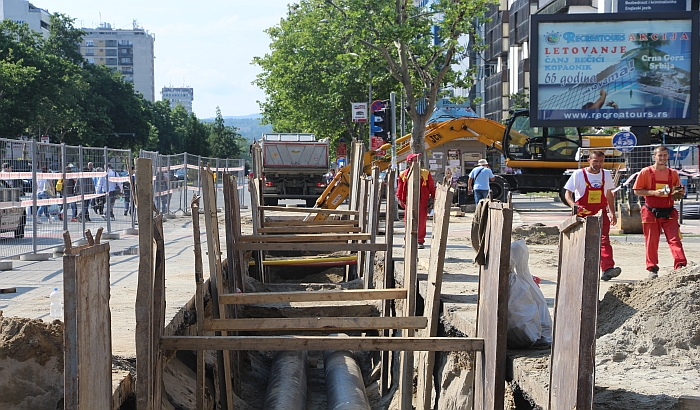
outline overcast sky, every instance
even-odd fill
[[[217,105],[221,108],[222,116],[239,116],[253,114],[261,111],[256,101],[264,99],[264,94],[251,83],[259,72],[258,66],[250,65],[254,56],[262,56],[269,51],[269,37],[262,30],[279,24],[280,19],[286,15],[287,7],[294,0],[257,0],[253,1],[235,0],[224,1],[204,0],[98,0],[30,0],[31,3],[52,13],[62,13],[74,18],[76,27],[95,28],[102,22],[110,23],[113,29],[131,29],[134,19],[143,28],[155,36],[155,99],[160,100],[162,86],[190,87],[194,89],[193,110],[199,118],[214,117]]]

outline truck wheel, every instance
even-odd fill
[[[508,182],[497,176],[495,180],[490,182],[490,188],[493,200],[498,200],[504,202],[507,200],[509,188]]]
[[[562,186],[559,190],[559,198],[563,205],[569,206],[569,204],[566,199],[565,195],[566,193],[566,189]]]
[[[20,218],[18,226],[14,232],[14,238],[24,238],[25,233],[26,219],[26,211],[23,211],[22,215]]]
[[[278,204],[278,198],[264,198],[264,205],[269,206],[277,206]]]

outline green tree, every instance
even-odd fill
[[[236,131],[235,127],[226,126],[223,119],[220,108],[217,106],[215,120],[211,125],[209,139],[210,148],[212,156],[218,158],[239,158],[242,150],[242,144],[247,143]]]
[[[184,141],[185,139],[184,151],[194,155],[209,156],[210,154],[210,148],[208,143],[209,129],[207,125],[198,119],[196,115],[193,113],[189,115],[184,130]]]

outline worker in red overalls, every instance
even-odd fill
[[[429,199],[435,197],[435,185],[431,173],[425,169],[420,169],[421,174],[419,210],[418,233],[418,248],[423,249],[425,240],[427,219],[429,211]],[[401,206],[406,210],[407,185],[408,175],[411,163],[420,159],[420,154],[410,154],[407,158],[407,162],[409,167],[400,174],[398,179],[397,198]],[[407,216],[404,213],[404,222]]]
[[[661,230],[663,230],[674,260],[674,269],[678,269],[687,265],[687,261],[681,241],[680,226],[678,220],[679,216],[678,212],[674,207],[674,196],[681,198],[685,193],[685,187],[680,183],[680,179],[676,171],[667,167],[669,156],[668,150],[665,146],[661,145],[655,148],[653,157],[656,163],[643,169],[637,178],[633,187],[634,193],[645,198],[645,204],[641,210],[642,223],[646,249],[646,268],[649,273],[649,279],[658,278],[658,248]],[[670,192],[674,192],[673,197]]]
[[[607,281],[620,275],[622,269],[615,266],[609,234],[611,224],[616,225],[617,221],[614,204],[614,195],[612,191],[614,184],[610,172],[603,169],[606,154],[602,151],[596,150],[591,153],[588,159],[589,167],[575,171],[565,185],[565,197],[570,206],[577,206],[577,216],[584,217],[597,214],[602,211],[601,245],[600,256],[600,267],[602,271],[601,280]],[[610,217],[608,217],[608,208],[610,212]]]

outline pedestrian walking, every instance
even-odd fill
[[[687,265],[687,260],[682,246],[678,211],[674,207],[674,200],[682,198],[685,194],[685,188],[681,183],[677,171],[668,167],[669,154],[667,147],[660,145],[655,148],[653,154],[654,164],[642,170],[636,180],[633,187],[635,195],[644,197],[645,203],[641,210],[643,232],[645,240],[646,254],[646,269],[649,273],[648,278],[653,279],[658,277],[658,248],[661,231],[663,230],[674,260],[674,269],[679,269]]]
[[[595,215],[602,213],[601,243],[600,252],[600,266],[602,273],[601,280],[607,281],[621,274],[621,268],[615,266],[609,233],[610,227],[617,224],[617,220],[614,203],[614,195],[612,191],[614,184],[611,174],[608,170],[603,169],[606,154],[602,151],[596,150],[591,153],[588,159],[589,166],[575,171],[564,186],[566,190],[565,197],[569,205],[577,208],[577,216],[584,217]]]
[[[480,159],[478,162],[478,166],[470,171],[468,182],[468,192],[474,194],[474,198],[475,204],[478,204],[480,200],[488,198],[490,187],[490,181],[494,181],[495,177],[489,166],[487,159]]]

